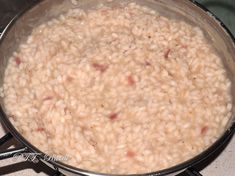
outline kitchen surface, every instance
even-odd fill
[[[22,176],[32,176],[36,175],[45,176],[52,175],[53,171],[40,163],[35,164],[31,162],[26,162],[24,158],[19,157],[12,158],[4,160],[0,160],[0,175],[13,176],[21,175]],[[207,166],[201,170],[201,174],[205,176],[235,176],[235,137],[234,135],[230,142],[214,161],[206,164]],[[235,36],[235,0],[196,0],[208,8],[222,20]],[[26,3],[30,2],[30,0],[0,0],[0,30],[3,30],[8,21],[12,18],[12,16],[18,12]],[[0,127],[0,136],[3,136],[5,133],[5,131],[1,125]],[[2,150],[7,147],[2,146],[1,149]],[[16,141],[10,141],[14,144]]]

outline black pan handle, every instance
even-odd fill
[[[58,171],[57,171],[51,176],[66,176],[64,175]]]
[[[8,149],[4,151],[1,151],[0,149],[0,160],[6,159],[11,157],[15,157],[15,156],[17,157],[24,153],[25,153],[29,152],[27,147],[21,147],[19,148]],[[4,136],[0,138],[0,147],[2,146],[13,138],[12,134],[9,131],[8,133],[4,135]],[[55,173],[50,176],[65,176],[59,172],[60,171],[54,170]],[[31,161],[29,160],[28,160],[26,161]]]
[[[2,160],[8,158],[13,157],[17,155],[22,153],[27,152],[28,148],[27,150],[27,147],[20,147],[18,148],[8,149],[4,151],[0,151],[0,160]],[[8,133],[1,138],[0,139],[0,146],[4,145],[6,143],[12,139],[13,137],[11,133]]]
[[[200,173],[192,169],[187,169],[185,172],[186,175],[189,176],[202,176]]]

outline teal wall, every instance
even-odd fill
[[[233,34],[235,37],[235,0],[196,0],[200,3],[205,6],[210,10],[225,23],[225,24],[230,30]]]

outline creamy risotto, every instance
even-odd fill
[[[116,7],[100,6],[95,9],[84,11],[78,8],[70,10],[65,14],[35,28],[25,43],[22,43],[10,59],[6,69],[2,93],[7,114],[14,125],[26,139],[43,151],[50,154],[66,156],[70,158],[65,162],[76,167],[98,172],[119,174],[142,173],[163,169],[180,163],[198,154],[210,145],[221,135],[230,116],[231,107],[230,82],[226,75],[221,59],[216,54],[200,29],[181,21],[167,18],[156,13],[150,9],[134,3],[130,3]]]

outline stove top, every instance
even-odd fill
[[[54,171],[41,163],[35,164],[31,162],[27,162],[22,158],[13,158],[15,159],[10,158],[10,159],[0,161],[0,175],[13,176],[19,176],[17,175],[26,176],[35,176],[33,175],[46,176],[53,175]],[[205,164],[208,166],[202,168],[201,174],[205,176],[235,176],[235,135],[230,142],[219,156],[212,162]],[[222,20],[225,24],[231,31],[235,35],[235,0],[196,0],[201,3],[207,7]],[[2,31],[12,17],[24,7],[28,3],[34,0],[0,0],[0,32]],[[3,127],[0,124],[0,137],[6,133]],[[5,146],[1,147],[1,150],[3,150]],[[12,144],[16,143],[12,140]]]

